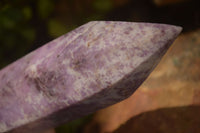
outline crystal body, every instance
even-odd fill
[[[182,27],[161,24],[123,22],[101,21],[94,21],[86,24],[50,42],[13,63],[6,67],[0,71],[0,133],[13,132],[18,133],[43,131],[41,130],[54,127],[61,124],[88,114],[118,102],[130,96],[148,76],[158,63],[167,50],[181,31]]]

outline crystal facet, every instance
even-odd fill
[[[26,132],[35,132],[54,127],[74,119],[88,114],[118,102],[130,96],[140,85],[147,77],[176,38],[182,29],[181,27],[163,24],[142,23],[124,22],[100,21],[92,21],[50,42],[13,63],[6,67],[0,71],[0,133],[16,131],[21,133]]]

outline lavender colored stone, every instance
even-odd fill
[[[141,23],[123,22],[114,22],[94,21],[86,24],[50,42],[8,66],[0,71],[0,133],[11,132],[28,133],[41,131],[45,129],[54,127],[69,121],[88,114],[123,100],[133,93],[147,77],[159,61],[169,47],[181,31],[182,27],[162,24]]]

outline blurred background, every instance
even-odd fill
[[[183,27],[183,32],[174,43],[160,63],[140,88],[129,98],[119,103],[107,108],[103,109],[83,118],[71,122],[46,132],[51,133],[141,133],[167,133],[171,132],[176,133],[200,133],[200,0],[0,0],[0,68],[4,67],[10,63],[39,47],[61,35],[66,33],[87,22],[97,20],[127,21],[136,22],[147,22],[162,23],[178,25]]]

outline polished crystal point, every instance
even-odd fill
[[[100,109],[116,103],[130,96],[140,85],[147,77],[157,64],[181,31],[181,27],[163,24],[142,23],[124,22],[100,21],[92,21],[48,43],[6,67],[0,71],[0,133],[10,132],[21,133],[27,133],[38,132],[46,129],[55,127],[61,124],[88,114]]]

